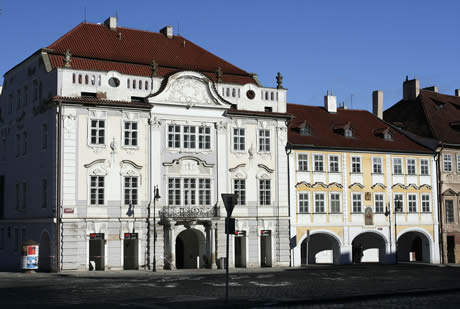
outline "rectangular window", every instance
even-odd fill
[[[90,204],[93,205],[103,205],[104,203],[104,192],[105,184],[104,186],[105,181],[104,176],[91,176],[90,179]]]
[[[404,199],[403,194],[395,194],[394,197],[394,202],[395,212],[403,212],[404,210]],[[400,210],[396,211],[396,205],[398,205],[398,202],[401,207]]]
[[[449,172],[452,171],[452,158],[450,154],[444,154],[443,157],[443,164],[444,170],[445,172]]]
[[[449,223],[454,223],[454,213],[453,200],[445,200],[446,216],[446,222]]]
[[[407,167],[407,174],[410,175],[415,175],[416,173],[416,163],[415,159],[407,159],[407,163],[406,161]]]
[[[211,180],[209,179],[199,179],[199,204],[202,205],[211,205]]]
[[[93,119],[91,121],[90,119],[91,127],[91,133],[90,131],[91,137],[91,144],[94,145],[104,145],[105,143],[105,120]]]
[[[196,203],[196,179],[192,178],[184,178],[184,203],[186,206],[195,205]]]
[[[361,158],[359,157],[351,157],[352,163],[352,173],[361,173]]]
[[[270,152],[270,131],[267,129],[259,129],[259,152]]]
[[[400,158],[393,158],[393,174],[397,175],[401,175],[402,173],[402,159]]]
[[[168,205],[174,206],[175,205],[177,206],[181,204],[181,179],[179,178],[169,178],[168,181]]]
[[[237,205],[246,205],[246,196],[245,192],[246,190],[246,186],[245,179],[234,179],[234,193],[237,194]]]
[[[329,156],[329,171],[332,172],[339,172],[339,156],[333,155],[334,156]]]
[[[181,138],[181,127],[178,125],[168,125],[168,147],[171,148],[180,148]]]
[[[298,170],[301,171],[308,171],[308,154],[299,154],[298,157]]]
[[[125,121],[124,124],[124,146],[135,147],[139,146],[138,145],[138,124],[137,122],[129,121]]]
[[[271,187],[270,180],[265,180],[261,179],[260,181],[259,179],[259,193],[260,205],[271,205]]]
[[[299,213],[308,213],[309,211],[309,194],[307,193],[299,193]]]
[[[338,193],[331,193],[330,196],[330,212],[333,213],[340,213],[341,209],[340,204],[340,194]]]
[[[186,149],[195,149],[196,147],[196,127],[194,126],[183,126],[183,147]]]
[[[429,175],[429,171],[428,160],[422,159],[420,161],[420,174],[423,175]]]
[[[408,197],[408,212],[411,213],[417,212],[417,195],[415,194],[409,194]]]
[[[460,155],[458,155],[456,156],[457,162],[457,172],[460,172]]]
[[[27,153],[27,146],[28,136],[27,132],[23,132],[23,140],[22,155],[26,155]]]
[[[47,208],[48,202],[48,188],[47,179],[42,179],[41,182],[41,208]]]
[[[422,212],[430,212],[430,195],[428,194],[422,194],[421,197],[422,208]]]
[[[374,194],[374,205],[375,213],[383,213],[384,211],[384,194]]]
[[[137,205],[138,203],[138,177],[124,177],[124,201],[125,205]]]
[[[325,197],[324,193],[316,193],[314,194],[315,200],[315,212],[318,213],[325,213]]]
[[[317,172],[323,172],[324,170],[324,168],[323,155],[319,155],[315,154],[313,157],[314,161],[314,171]]]
[[[211,149],[211,128],[209,127],[199,127],[198,131],[199,135],[199,149],[204,149],[206,150]]]
[[[382,174],[382,158],[380,157],[374,157],[372,158],[373,162],[373,173],[376,174]]]
[[[245,151],[245,129],[243,128],[234,128],[233,131],[233,150],[236,151]]]
[[[353,193],[352,196],[352,205],[353,213],[361,213],[362,211],[362,195],[359,193]]]
[[[22,206],[21,204],[22,209],[25,209],[27,205],[27,185],[26,183],[22,183]]]
[[[43,149],[47,149],[48,143],[48,125],[46,124],[42,124],[41,137],[41,148]]]

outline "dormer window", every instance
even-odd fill
[[[392,139],[392,133],[389,128],[390,127],[385,127],[387,128],[376,129],[374,132],[375,135],[382,138],[387,141],[391,141]]]
[[[347,137],[352,137],[353,135],[352,129],[350,128],[346,129],[344,131],[344,136]]]
[[[300,135],[305,136],[311,136],[311,129],[308,127],[303,127],[305,128],[300,128],[299,133],[300,131]]]
[[[339,134],[349,138],[353,137],[353,130],[349,121],[348,123],[335,125],[333,127],[333,131],[337,134]]]
[[[392,140],[392,136],[391,133],[387,132],[389,133],[385,133],[384,135],[384,139],[387,140]]]
[[[296,131],[302,136],[311,136],[311,129],[309,125],[308,126],[307,121],[301,121],[303,122],[296,124],[298,125],[293,125],[292,128]]]

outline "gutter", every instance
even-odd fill
[[[442,213],[443,215],[442,208],[442,203],[441,180],[441,172],[440,159],[441,153],[444,147],[442,143],[439,143],[441,147],[439,151],[436,151],[435,160],[436,161],[437,177],[438,200],[438,219],[439,223],[438,227],[439,239],[440,261],[441,264],[444,264],[444,257],[443,234],[443,220]]]
[[[57,148],[57,168],[56,172],[57,174],[56,181],[57,186],[56,207],[56,272],[60,272],[61,268],[61,206],[61,197],[62,193],[61,178],[61,172],[62,150],[62,102],[60,99],[58,102],[58,115]]]

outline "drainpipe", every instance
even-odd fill
[[[441,153],[444,147],[442,143],[441,144],[441,149],[438,151],[436,151],[435,157],[437,173],[437,178],[438,200],[438,226],[439,240],[440,260],[440,264],[444,264],[445,260],[444,256],[443,237],[443,230],[442,203],[441,180],[441,170],[440,161]]]
[[[56,170],[57,175],[56,180],[57,188],[56,195],[57,193],[56,200],[56,272],[60,272],[61,260],[60,256],[61,254],[61,201],[61,172],[62,150],[62,144],[61,146],[62,138],[62,102],[60,99],[58,102],[58,113],[57,148],[57,172]]]
[[[291,206],[290,197],[290,162],[289,157],[292,151],[291,144],[287,143],[286,146],[285,151],[286,149],[287,167],[288,173],[287,177],[288,183],[288,211],[289,225],[288,230],[289,234],[288,236],[289,244],[289,248],[291,245],[291,221],[290,204]],[[294,260],[294,254],[292,254],[292,250],[290,247],[289,251],[290,255],[290,267],[292,267],[295,265]]]

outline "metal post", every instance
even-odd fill
[[[388,216],[389,220],[389,232],[390,250],[390,255],[392,252],[392,247],[393,249],[392,240],[392,229],[391,212],[391,206],[390,202],[388,202],[386,208],[385,212],[385,216]]]
[[[396,259],[395,264],[398,264],[398,249],[397,226],[397,212],[402,210],[402,201],[398,200],[396,200],[395,203],[395,212],[394,210],[395,216],[395,247],[396,245],[395,255]]]
[[[226,302],[228,302],[228,298],[229,280],[229,233],[227,233],[226,236],[226,276],[226,291],[225,298]],[[227,229],[229,229],[229,220],[226,220]],[[228,216],[227,218],[229,218]]]
[[[153,238],[154,242],[153,247],[153,272],[156,272],[156,241],[157,237],[156,226],[156,201],[161,198],[159,194],[158,184],[154,188],[154,196],[153,200],[154,210],[153,218],[154,232]]]

